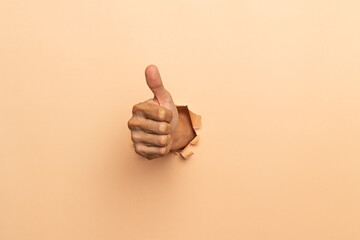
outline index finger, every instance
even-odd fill
[[[172,112],[168,109],[159,105],[153,103],[143,102],[145,103],[141,103],[134,106],[133,111],[134,114],[142,114],[145,118],[157,121],[168,122],[169,124],[172,120],[172,116],[173,118]]]

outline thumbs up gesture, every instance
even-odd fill
[[[192,127],[190,118],[187,112],[183,110],[178,111],[178,110],[170,94],[165,88],[163,84],[157,67],[153,65],[149,65],[145,71],[145,75],[147,84],[154,95],[154,97],[144,102],[139,103],[133,106],[132,117],[128,122],[128,126],[131,131],[131,138],[134,144],[135,152],[149,160],[166,155],[172,150],[177,150],[186,146],[196,135]]]

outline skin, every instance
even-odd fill
[[[135,150],[136,153],[150,160],[167,155],[170,151],[184,148],[196,135],[192,127],[190,117],[187,110],[183,108],[177,108],[169,92],[164,87],[157,67],[153,65],[149,65],[145,71],[146,83],[154,94],[154,97],[144,102],[139,103],[133,106],[131,119],[128,122],[128,126],[131,132],[131,138],[134,144]]]

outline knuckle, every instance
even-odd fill
[[[140,137],[138,133],[136,132],[132,132],[131,137],[132,141],[135,142],[139,142],[141,138]]]
[[[159,109],[158,112],[158,118],[162,120],[163,119],[165,119],[166,113],[164,109]]]
[[[162,123],[162,122],[158,124],[158,128],[159,132],[163,132],[165,129],[166,128],[165,123]]]
[[[160,133],[166,134],[169,130],[169,124],[164,122],[160,123],[159,124],[158,129]]]
[[[137,104],[135,105],[134,105],[132,109],[132,113],[134,113],[138,111],[138,104]]]
[[[134,145],[135,149],[135,152],[139,154],[141,154],[141,151],[139,150],[141,150],[139,145],[137,144]]]
[[[139,117],[133,116],[128,122],[128,127],[130,130],[134,130],[138,128],[141,124],[141,118]]]
[[[159,154],[161,155],[165,155],[166,153],[166,148],[165,147],[161,147],[160,149],[159,147]]]
[[[134,121],[132,117],[128,122],[128,127],[129,129],[133,129],[134,127]]]
[[[138,119],[134,117],[132,118],[128,121],[128,125],[129,129],[133,130],[137,128],[139,124]]]
[[[169,138],[168,135],[163,135],[165,136],[160,136],[159,140],[159,144],[163,146],[166,146],[168,143]]]
[[[139,111],[141,111],[142,107],[142,103],[137,103],[139,104],[134,105],[132,109],[132,112],[133,114]]]

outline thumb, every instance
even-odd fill
[[[150,65],[146,68],[145,73],[145,75],[147,84],[151,90],[154,94],[154,98],[156,98],[159,103],[160,104],[169,103],[167,102],[172,102],[172,99],[170,94],[164,87],[161,79],[160,74],[156,66],[154,65]]]

